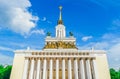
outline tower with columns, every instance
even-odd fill
[[[49,34],[45,39],[45,45],[42,50],[34,50],[30,49],[24,50],[18,50],[14,51],[15,53],[13,64],[13,66],[10,79],[110,79],[109,69],[107,60],[106,51],[102,50],[93,50],[95,49],[89,50],[78,50],[77,46],[76,45],[76,38],[72,35],[69,36],[71,37],[66,37],[66,33],[62,18],[62,6],[59,7],[60,11],[60,14],[58,22],[56,28],[56,37],[51,37]]]

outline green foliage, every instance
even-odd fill
[[[118,71],[114,70],[116,69],[111,68],[110,71],[111,79],[120,79],[120,70]]]
[[[13,66],[2,67],[4,66],[0,65],[0,79],[9,79],[12,67]]]

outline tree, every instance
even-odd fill
[[[0,79],[9,79],[12,67],[13,66],[2,67],[4,66],[0,65]]]
[[[4,75],[3,79],[9,79],[12,67],[13,66],[7,66],[4,71]]]
[[[117,72],[115,69],[111,68],[110,71],[111,79],[120,79],[120,75],[119,77],[120,74],[120,71]]]
[[[4,75],[4,68],[1,64],[0,66],[0,79],[3,79]]]

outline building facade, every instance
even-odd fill
[[[56,27],[56,35],[55,37],[51,37],[50,33],[47,33],[47,37],[45,39],[45,45],[43,49],[41,50],[33,50],[29,49],[25,50],[16,50],[15,53],[13,64],[13,66],[10,79],[110,79],[109,69],[107,59],[106,52],[103,50],[93,50],[95,49],[87,50],[78,50],[78,48],[76,46],[76,39],[70,31],[70,37],[66,37],[66,32],[65,27],[63,23],[62,16],[62,8],[60,5],[60,14],[57,26]]]

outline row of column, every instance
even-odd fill
[[[62,66],[61,64],[62,68],[61,67],[62,71],[62,79],[66,79],[66,75],[68,75],[68,79],[72,79],[73,78],[72,71],[74,74],[74,79],[98,79],[97,73],[96,64],[94,59],[90,61],[89,59],[85,60],[81,59],[79,61],[76,59],[74,59],[73,64],[74,67],[72,69],[72,60],[70,59],[68,59],[68,62],[65,61],[65,59],[62,59]],[[42,64],[40,59],[38,59],[36,63],[37,67],[36,68],[36,73],[34,69],[35,69],[35,61],[36,60],[32,59],[31,58],[31,63],[29,63],[30,60],[26,59],[25,58],[25,62],[23,75],[23,79],[47,79],[47,76],[49,76],[49,79],[53,79],[53,66],[54,68],[53,63],[53,59],[50,59],[49,66],[49,74],[47,74],[48,69],[47,71],[48,64],[46,59],[43,60],[43,62]],[[55,62],[56,63],[55,67],[56,73],[55,71],[56,78],[54,79],[59,79],[60,62],[59,59],[56,59]],[[67,68],[65,67],[66,63],[68,64],[68,67]],[[68,73],[68,74],[65,73],[66,69],[67,69]],[[43,66],[43,67],[40,66],[44,65]]]
[[[60,38],[65,37],[65,30],[64,29],[58,30],[57,28],[56,33],[56,37],[62,37]]]

